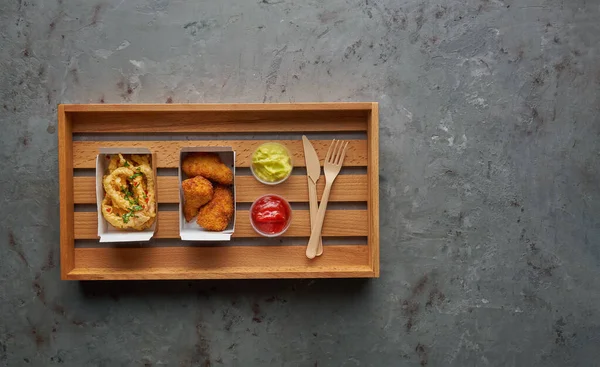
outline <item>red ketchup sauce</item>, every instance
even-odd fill
[[[270,235],[275,235],[281,233],[286,228],[291,217],[291,209],[286,201],[277,196],[271,195],[266,195],[256,200],[251,209],[251,218],[255,227],[261,232]]]

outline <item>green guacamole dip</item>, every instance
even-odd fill
[[[286,148],[282,144],[270,142],[260,145],[254,153],[252,157],[252,168],[255,175],[261,180],[268,182],[276,182],[284,179],[291,173],[292,169],[291,159]]]

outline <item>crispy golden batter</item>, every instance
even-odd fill
[[[143,179],[141,183],[145,183],[145,188],[146,188],[144,192],[146,204],[146,209],[151,215],[153,218],[156,214],[156,194],[155,185],[154,172],[151,168],[149,164],[143,164],[139,168],[141,169],[137,171],[143,173],[145,181]]]
[[[201,176],[212,181],[225,185],[231,185],[233,182],[233,174],[230,168],[223,164],[217,153],[191,153],[185,157],[182,164],[182,168],[184,172],[188,177]]]
[[[213,197],[213,187],[210,181],[200,176],[198,176],[183,181],[182,186],[184,197],[184,205],[183,210],[186,221],[189,222],[197,215],[200,208],[202,206],[209,202]]]
[[[219,185],[214,190],[214,194],[211,201],[200,209],[197,221],[198,225],[210,231],[222,231],[226,229],[234,214],[234,205],[232,191],[227,187]]]
[[[123,229],[128,229],[143,230],[150,227],[154,221],[154,217],[149,217],[146,212],[141,211],[128,216],[126,211],[114,206],[110,198],[108,196],[104,198],[101,206],[103,215],[107,221],[109,223],[116,228]]]

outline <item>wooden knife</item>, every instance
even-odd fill
[[[305,161],[307,172],[307,176],[309,199],[309,210],[310,214],[311,230],[314,226],[314,222],[317,216],[318,208],[317,189],[316,184],[320,177],[321,168],[318,156],[313,146],[304,134],[302,137]],[[319,256],[323,253],[322,239],[320,237],[316,255]]]

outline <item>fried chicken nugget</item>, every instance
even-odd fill
[[[198,214],[199,209],[213,198],[213,187],[210,181],[200,176],[197,176],[183,181],[182,186],[184,197],[184,205],[183,210],[186,221],[189,222]]]
[[[226,229],[234,214],[234,205],[232,191],[227,187],[219,185],[214,190],[214,195],[211,201],[200,209],[197,220],[198,225],[210,231],[222,231]]]
[[[197,152],[189,154],[185,157],[182,164],[182,168],[185,174],[189,177],[200,176],[224,185],[231,185],[233,182],[233,174],[230,168],[223,164],[217,153],[207,153]]]

